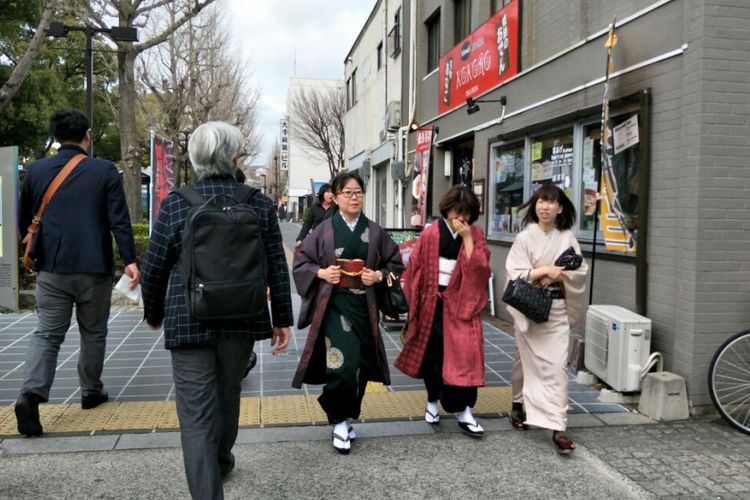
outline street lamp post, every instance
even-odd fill
[[[109,27],[99,28],[87,26],[72,26],[66,25],[60,22],[52,22],[47,30],[47,35],[54,37],[65,37],[71,31],[79,31],[84,33],[86,37],[86,70],[87,112],[89,123],[89,127],[93,128],[93,35],[96,33],[107,33],[114,41],[133,42],[138,42],[137,29],[132,27]],[[89,155],[93,157],[93,136],[89,145]]]

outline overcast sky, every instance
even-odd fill
[[[279,132],[279,121],[286,112],[286,98],[290,76],[343,79],[345,58],[377,0],[226,0],[231,37],[239,57],[250,60],[252,65],[252,83],[260,87],[262,95],[259,122],[264,141],[262,152],[255,160],[254,164],[265,164]]]

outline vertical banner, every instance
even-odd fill
[[[611,52],[618,40],[615,33],[614,22],[609,27],[609,33],[605,45],[607,52],[607,63],[605,75],[601,128],[601,173],[600,194],[602,202],[600,208],[600,223],[605,245],[608,250],[630,253],[636,253],[636,243],[633,234],[628,230],[618,195],[617,179],[614,171],[613,162],[615,151],[613,132],[609,116],[609,77],[612,66]]]
[[[288,123],[287,119],[280,119],[280,162],[279,167],[281,171],[288,171],[289,167],[289,154],[288,131]]]
[[[172,142],[158,136],[153,136],[152,139],[152,198],[150,224],[150,229],[157,220],[161,204],[175,186],[174,165],[174,151]]]
[[[14,311],[18,309],[18,274],[19,268],[17,226],[18,186],[18,149],[15,145],[8,147],[0,147],[0,299],[0,306]]]
[[[424,227],[426,219],[426,206],[430,158],[432,142],[432,125],[417,130],[416,140],[414,172],[412,182],[412,203],[411,210],[410,225],[414,227]]]

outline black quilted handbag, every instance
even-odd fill
[[[505,303],[515,308],[531,320],[537,323],[542,323],[548,320],[552,302],[552,298],[549,292],[541,287],[528,282],[521,278],[509,281],[502,298]]]
[[[397,319],[400,315],[408,312],[408,306],[401,286],[400,279],[390,271],[379,285],[376,292],[378,307],[385,315],[391,318]]]

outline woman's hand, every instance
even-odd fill
[[[364,267],[361,277],[362,281],[365,286],[371,286],[376,283],[379,283],[383,278],[382,272],[378,270],[374,271]]]
[[[565,267],[561,266],[546,266],[546,271],[545,276],[554,282],[560,280],[565,277]]]
[[[340,266],[332,265],[325,268],[320,268],[317,272],[317,277],[329,283],[334,285],[339,283],[341,277]]]
[[[471,238],[470,224],[464,220],[460,218],[456,217],[451,221],[453,226],[454,231],[465,240],[468,238]]]

